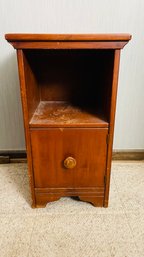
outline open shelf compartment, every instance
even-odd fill
[[[114,51],[86,49],[79,50],[69,49],[60,50],[23,50],[23,55],[25,67],[25,78],[28,110],[29,114],[29,123],[30,127],[78,127],[108,127],[110,114],[110,103],[113,73]]]

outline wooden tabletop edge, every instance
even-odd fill
[[[17,33],[19,34],[10,33],[9,34],[5,34],[5,39],[10,42],[23,41],[36,41],[34,42],[45,41],[128,41],[130,40],[132,36],[129,34],[25,34]]]

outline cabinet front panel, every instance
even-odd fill
[[[52,128],[50,129],[39,129],[31,130],[31,141],[32,149],[33,163],[35,186],[37,188],[51,188],[55,187],[59,188],[64,187],[62,188],[97,187],[104,187],[104,177],[106,165],[107,139],[108,129],[84,128],[81,129],[77,128]]]

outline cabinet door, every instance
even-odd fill
[[[31,130],[31,141],[32,149],[33,163],[35,186],[37,188],[43,188],[55,187],[59,188],[64,187],[72,188],[85,187],[99,187],[104,186],[104,178],[106,163],[106,159],[107,145],[106,141],[108,130],[106,129],[84,128],[53,128],[49,129],[39,129]],[[75,167],[69,163],[71,167],[65,167],[67,163],[63,162],[69,157],[72,157],[74,162]]]

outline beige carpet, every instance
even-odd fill
[[[26,164],[10,164],[0,165],[0,257],[92,257],[140,257],[144,256],[144,162],[113,162],[110,197],[110,203],[109,208],[96,208],[89,204],[69,198],[63,198],[59,201],[48,204],[45,209],[31,209],[30,204],[30,196],[28,183],[27,168]]]

